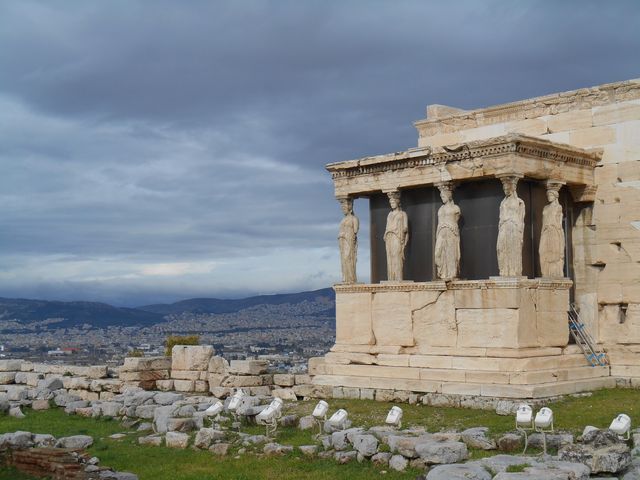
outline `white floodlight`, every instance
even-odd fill
[[[552,410],[548,407],[544,407],[535,415],[535,424],[536,430],[541,431],[553,431],[553,423],[554,419]]]
[[[242,389],[238,389],[231,398],[231,399],[227,407],[229,411],[235,412],[239,406],[241,401],[245,394],[244,393]]]
[[[221,401],[217,401],[217,402],[208,407],[205,411],[205,415],[209,417],[214,417],[221,413],[224,407],[222,402]]]
[[[533,429],[533,411],[531,407],[527,404],[523,404],[518,407],[516,414],[516,427],[524,428],[528,428]]]
[[[534,420],[535,426],[536,431],[542,433],[543,439],[543,451],[546,456],[547,451],[546,440],[546,432],[554,432],[554,418],[553,413],[551,409],[547,407],[543,407],[536,415]]]
[[[401,428],[402,422],[403,412],[401,408],[397,406],[393,406],[390,411],[389,411],[385,421],[386,424],[399,428]]]
[[[619,437],[625,440],[630,440],[631,420],[629,416],[625,414],[619,414],[612,422],[609,428],[612,432],[616,433]]]
[[[328,409],[329,409],[329,405],[325,400],[320,400],[314,409],[312,415],[316,424],[318,428],[318,434],[315,436],[318,437],[322,434],[323,428],[323,422],[326,421]]]
[[[258,424],[266,426],[266,435],[269,437],[276,432],[279,418],[281,417],[283,403],[282,399],[276,397],[269,405],[256,416],[256,421]]]
[[[329,422],[333,427],[337,428],[344,429],[347,421],[348,415],[347,411],[343,409],[339,409],[330,417]]]
[[[527,431],[534,431],[533,409],[527,404],[521,404],[517,409],[515,423],[516,429],[524,434],[524,446],[523,455],[526,451],[528,446],[528,436]]]
[[[314,409],[311,415],[317,419],[326,419],[326,415],[328,411],[329,407],[328,403],[324,400],[320,400]]]

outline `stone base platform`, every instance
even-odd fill
[[[330,352],[324,358],[312,363],[313,384],[379,390],[394,390],[421,393],[526,399],[549,397],[616,386],[615,379],[610,376],[610,367],[591,367],[574,345],[563,349],[549,349],[557,352],[527,352],[531,354],[539,353],[543,355],[522,356],[525,352],[517,352],[518,357],[508,356],[510,352],[490,352],[491,356],[476,356],[385,354],[370,354],[350,352]]]
[[[336,286],[336,344],[325,357],[310,361],[309,369],[314,384],[336,387],[503,398],[530,399],[556,396],[615,386],[609,367],[591,367],[577,346],[569,344],[568,317],[570,280],[492,278],[488,280],[469,281],[343,285]]]

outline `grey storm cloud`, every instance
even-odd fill
[[[636,77],[638,73],[640,3],[633,1],[379,1],[265,1],[69,0],[53,1],[8,0],[0,3],[0,229],[0,296],[100,299],[128,305],[200,295],[237,295],[326,287],[339,275],[335,234],[340,215],[324,163],[404,149],[417,144],[412,121],[423,117],[429,102],[472,108]],[[363,221],[362,239],[366,239],[366,202],[355,205]],[[359,266],[366,277],[367,242],[363,240]]]

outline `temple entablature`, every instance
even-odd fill
[[[595,185],[594,170],[601,156],[601,152],[595,152],[520,134],[510,134],[503,136],[461,144],[437,147],[419,147],[400,152],[328,164],[326,168],[331,174],[335,187],[336,198],[365,196],[376,191],[381,192],[432,185],[446,181],[459,182],[511,175],[538,180],[561,180],[576,192],[593,191]],[[583,196],[575,201],[590,201]]]

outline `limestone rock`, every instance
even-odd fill
[[[231,360],[230,365],[228,370],[230,374],[237,375],[261,375],[259,374],[267,373],[268,363],[267,361],[259,360]]]
[[[513,452],[517,451],[522,450],[524,445],[523,438],[520,434],[508,433],[502,436],[498,439],[497,444],[499,450],[505,452]]]
[[[293,448],[292,446],[277,444],[279,443],[266,443],[263,448],[263,454],[270,456],[278,455],[282,455],[293,452]]]
[[[350,451],[346,452],[335,452],[334,455],[334,459],[340,464],[345,464],[350,462],[356,459],[357,455],[357,451]]]
[[[403,471],[407,469],[408,463],[407,459],[404,456],[400,455],[393,455],[389,460],[389,468],[390,468],[397,471]]]
[[[297,397],[295,391],[290,388],[279,388],[277,389],[273,389],[271,393],[275,397],[280,398],[285,401],[297,401]]]
[[[56,439],[53,435],[47,434],[34,434],[33,437],[34,447],[53,447],[56,443]]]
[[[197,433],[194,442],[194,447],[202,449],[207,449],[213,442],[224,439],[226,435],[223,431],[210,428],[201,428]]]
[[[20,419],[25,418],[25,416],[22,411],[20,406],[18,405],[10,407],[9,412],[9,416]]]
[[[175,403],[183,399],[184,395],[172,392],[161,392],[154,395],[153,399],[156,404],[161,405],[170,405]]]
[[[435,466],[431,469],[426,476],[426,480],[491,480],[492,476],[487,470],[483,468],[481,464],[477,462],[472,462],[464,464],[442,465]]]
[[[546,440],[547,448],[558,449],[564,446],[569,445],[574,443],[574,438],[572,434],[564,433],[555,433],[553,434],[546,434]],[[529,446],[536,448],[543,448],[543,438],[542,434],[538,433],[534,433],[529,436]]]
[[[30,447],[34,445],[33,439],[33,435],[31,432],[21,431],[15,431],[17,432],[1,434],[0,437],[0,449],[6,446],[17,448],[26,448]]]
[[[146,436],[140,437],[138,439],[138,443],[141,445],[145,445],[160,446],[162,443],[163,437],[159,435],[148,435],[150,436]]]
[[[172,350],[172,359],[171,370],[183,370],[204,371],[208,371],[210,359],[215,353],[213,346],[207,345],[198,345],[194,346],[186,345],[175,345]]]
[[[374,455],[377,451],[378,447],[378,441],[374,435],[368,434],[357,434],[353,436],[353,445],[355,450],[359,453],[365,457],[370,457]]]
[[[429,442],[433,440],[432,436],[429,434],[418,436],[409,436],[391,435],[387,437],[386,442],[389,445],[391,452],[400,454],[407,458],[416,458],[420,456],[416,451],[416,446],[421,443]]]
[[[597,430],[589,432],[583,436],[583,443],[563,447],[559,452],[559,459],[565,461],[582,463],[591,469],[592,474],[603,473],[616,473],[622,471],[630,465],[632,460],[629,447],[623,442],[619,440],[616,434],[607,430]]]
[[[66,448],[70,449],[77,450],[85,449],[89,447],[93,444],[93,438],[89,436],[85,435],[76,435],[72,436],[59,438],[56,443],[56,447],[61,448]]]
[[[300,446],[298,447],[302,454],[306,456],[311,457],[315,456],[318,450],[318,446],[316,445],[303,445],[305,446]]]
[[[372,456],[371,460],[375,465],[380,466],[388,466],[390,459],[394,455],[388,452],[379,452]]]
[[[468,458],[468,451],[466,445],[461,442],[443,441],[445,442],[431,441],[427,441],[429,442],[417,444],[415,448],[416,453],[429,464],[447,464],[459,462]]]
[[[284,427],[295,427],[298,423],[298,419],[297,415],[285,415],[287,416],[284,416],[279,420],[279,424]]]
[[[213,445],[209,447],[209,451],[213,454],[219,456],[226,456],[231,445],[228,443],[219,443]]]
[[[497,448],[495,441],[487,437],[488,427],[477,427],[475,428],[471,428],[463,431],[461,435],[462,440],[468,447],[485,450],[493,450]]]
[[[167,422],[166,427],[168,432],[189,432],[195,429],[196,425],[194,419],[190,418],[169,418]]]
[[[208,372],[215,374],[224,374],[228,371],[229,364],[225,358],[218,356],[212,356],[209,362],[208,367]]]
[[[309,415],[308,416],[304,416],[300,418],[298,424],[298,428],[301,430],[309,430],[314,428],[315,426],[315,419],[313,416]]]
[[[342,430],[331,434],[331,443],[334,449],[339,451],[342,450],[346,450],[350,445],[349,435],[352,434],[353,435],[362,433],[365,431],[361,428],[354,428],[352,429]]]
[[[50,377],[52,378],[47,378],[38,381],[37,385],[37,389],[48,390],[58,390],[63,388],[63,383],[61,377]]]
[[[174,448],[183,449],[187,448],[189,441],[189,435],[185,433],[178,432],[172,431],[168,431],[165,437],[166,446],[170,448]]]

